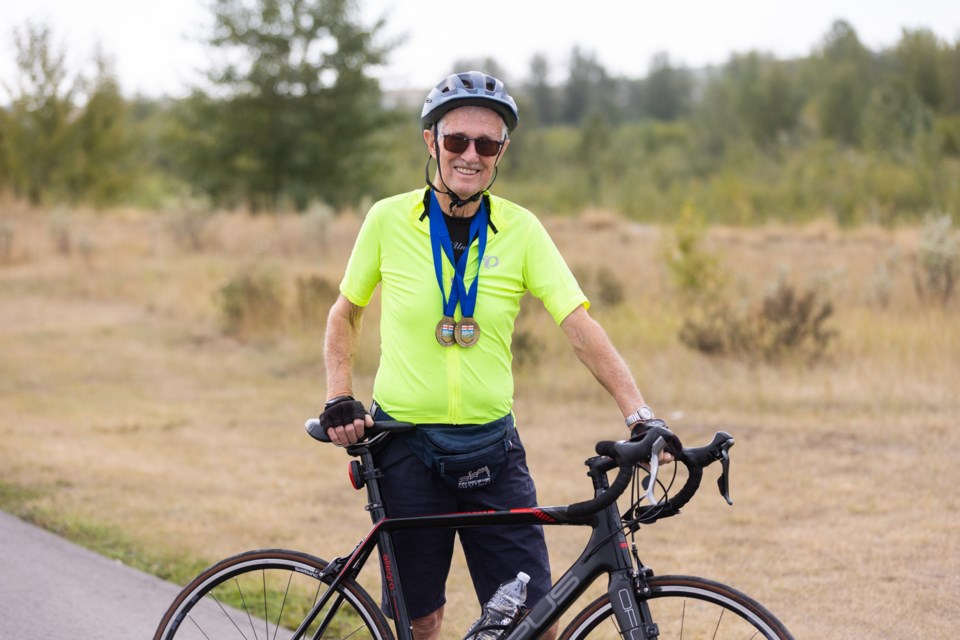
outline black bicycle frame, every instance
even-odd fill
[[[333,578],[330,586],[292,637],[298,640],[331,598],[336,588],[343,580],[356,577],[375,547],[379,547],[382,576],[393,614],[398,640],[413,640],[413,633],[401,587],[401,577],[394,561],[392,534],[397,530],[428,528],[457,528],[500,524],[509,525],[572,525],[593,527],[593,531],[581,555],[540,601],[533,606],[504,640],[527,640],[541,635],[568,609],[600,575],[610,574],[609,594],[622,635],[626,638],[656,638],[656,627],[652,625],[646,603],[637,601],[634,589],[636,574],[615,502],[598,513],[576,518],[567,515],[567,507],[542,507],[504,511],[469,512],[399,518],[387,518],[379,487],[380,472],[376,469],[369,446],[354,445],[351,453],[360,457],[369,501],[368,506],[374,526],[349,557],[332,560],[326,571]],[[596,496],[608,488],[607,475],[598,457],[587,461]]]

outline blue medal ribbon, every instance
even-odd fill
[[[479,238],[478,247],[478,266],[482,264],[487,238],[487,224],[488,214],[484,199],[470,226],[468,244],[459,261],[455,262],[452,242],[436,195],[431,190],[429,221],[430,219],[430,233],[436,277],[443,301],[443,314],[452,318],[459,303],[463,317],[472,317],[475,310],[478,292],[479,270],[469,289],[465,286],[465,273],[471,246],[475,238]],[[448,299],[443,276],[443,259],[441,252],[455,268]]]

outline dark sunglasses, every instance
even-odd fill
[[[444,149],[452,153],[458,154],[463,153],[468,149],[471,142],[473,142],[477,153],[481,156],[491,157],[498,155],[506,139],[498,141],[485,137],[471,138],[461,134],[442,134]]]

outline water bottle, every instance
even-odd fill
[[[481,630],[485,627],[491,626],[504,627],[512,622],[520,606],[525,602],[527,595],[527,584],[530,578],[525,572],[519,572],[517,577],[500,585],[498,589],[483,608],[481,615],[471,626],[466,635],[464,640],[496,640],[503,632],[504,628],[492,628]]]

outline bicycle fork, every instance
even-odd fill
[[[617,621],[621,637],[627,640],[656,640],[659,636],[659,629],[657,624],[652,620],[650,611],[645,599],[637,599],[638,585],[646,582],[641,573],[631,572],[618,572],[611,575],[608,593],[615,617]]]

